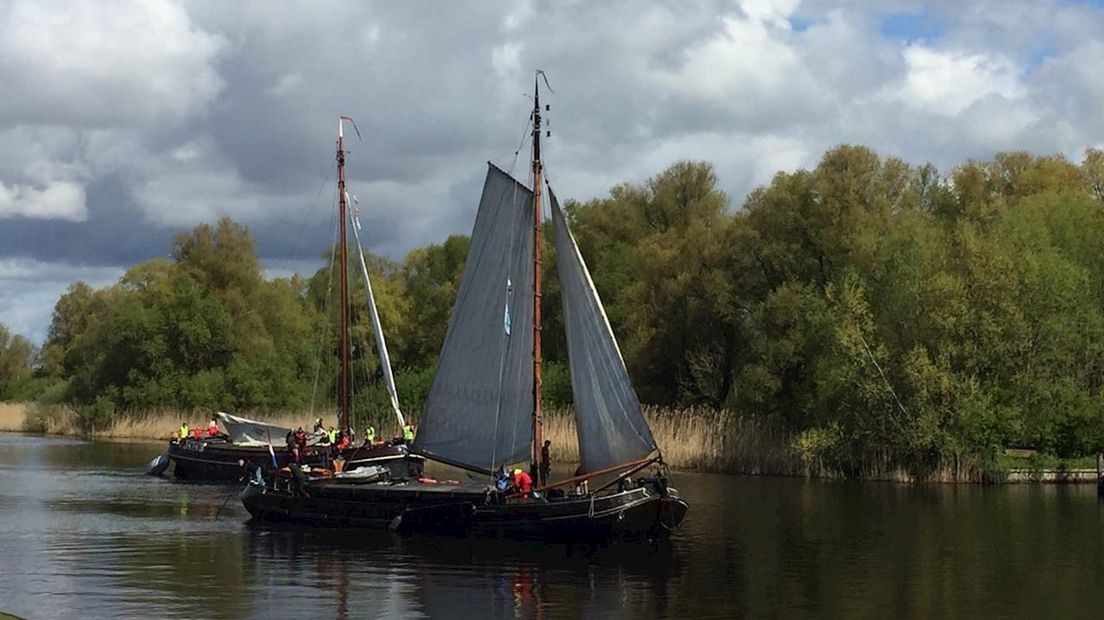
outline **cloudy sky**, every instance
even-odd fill
[[[544,69],[556,94],[548,93],[552,135],[544,151],[548,169],[561,197],[591,198],[622,181],[640,182],[681,158],[711,161],[736,209],[749,190],[778,171],[813,166],[825,149],[840,143],[861,143],[916,163],[930,161],[944,170],[968,157],[987,158],[1000,150],[1021,149],[1080,158],[1085,147],[1104,144],[1103,7],[1099,2],[1040,0],[833,2],[790,0],[699,1],[242,2],[1,0],[0,22],[0,321],[41,343],[57,298],[76,279],[100,286],[115,281],[127,265],[168,253],[172,235],[225,214],[250,225],[270,274],[313,269],[331,234],[333,143],[338,115],[353,115],[365,140],[349,143],[349,185],[361,200],[367,249],[398,259],[411,248],[469,231],[486,160],[508,168],[525,128],[535,67]]]

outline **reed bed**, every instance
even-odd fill
[[[0,431],[22,431],[25,415],[26,405],[22,403],[14,403],[0,402]]]
[[[119,439],[163,439],[176,435],[182,421],[193,427],[206,427],[212,413],[205,410],[191,411],[165,408],[157,410],[124,412],[108,423],[98,424],[84,420],[71,408],[61,405],[49,405],[13,403],[0,403],[0,430],[27,432],[41,434]],[[235,414],[292,428],[300,426],[310,428],[309,413],[273,412],[262,412],[248,411]]]
[[[802,456],[794,436],[768,421],[739,415],[735,412],[699,407],[674,408],[646,406],[644,412],[666,463],[677,470],[763,475],[781,475],[826,478],[858,478],[872,480],[962,482],[1000,482],[1006,477],[1001,472],[989,469],[976,457],[944,459],[923,468],[909,467],[889,453],[871,452],[827,464],[818,457]],[[211,411],[168,409],[122,412],[109,423],[92,424],[67,406],[32,403],[0,403],[0,430],[99,438],[161,440],[175,435],[182,421],[192,426],[206,426]],[[576,463],[580,459],[573,411],[569,407],[545,410],[543,436],[552,442],[551,455],[555,463]],[[292,428],[310,426],[316,416],[307,411],[297,412],[241,411],[234,414]]]
[[[793,449],[790,436],[775,429],[765,421],[746,418],[729,411],[700,407],[670,408],[647,406],[643,410],[667,464],[676,469],[733,473],[794,475],[803,473],[803,464]],[[545,438],[552,441],[551,456],[556,462],[578,462],[579,452],[573,413],[569,408],[549,410],[544,417],[543,433]]]

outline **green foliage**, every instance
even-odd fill
[[[13,399],[22,388],[25,382],[30,379],[35,355],[35,351],[31,342],[23,336],[18,334],[12,334],[4,324],[0,323],[0,400]]]
[[[44,371],[51,376],[69,378],[68,396],[89,425],[111,418],[115,409],[139,409],[166,406],[189,408],[286,408],[304,405],[309,399],[312,337],[315,315],[299,294],[303,284],[298,280],[263,280],[250,236],[244,228],[224,218],[215,229],[205,225],[175,239],[175,262],[157,259],[131,267],[116,285],[96,291],[78,282],[58,301],[44,353]]]
[[[999,456],[1007,445],[1027,446],[1064,459],[1104,451],[1104,153],[1090,148],[1082,163],[1018,152],[998,154],[992,161],[967,161],[943,176],[930,164],[915,166],[846,144],[828,151],[814,169],[779,173],[734,210],[717,186],[718,171],[703,162],[680,162],[641,184],[617,185],[605,196],[583,203],[568,200],[564,207],[642,402],[727,407],[789,431],[805,461],[860,475],[869,464],[903,466],[924,477],[941,463],[974,463],[1001,477]],[[58,302],[47,340],[35,366],[24,343],[0,337],[0,393],[57,395],[61,390],[92,421],[134,407],[304,408],[333,412],[338,380],[337,266],[323,267],[309,278],[265,280],[248,230],[226,219],[175,239],[171,261],[155,260],[133,267],[116,285],[98,291],[78,282]],[[425,400],[462,276],[469,239],[457,236],[411,251],[402,263],[365,255],[405,412],[416,420]],[[395,424],[380,372],[356,257],[350,260],[351,332],[357,426],[372,422],[385,436]],[[571,393],[554,251],[547,234],[544,243],[544,398],[549,407],[571,403]]]

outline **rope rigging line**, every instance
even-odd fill
[[[325,349],[325,343],[328,338],[330,323],[328,319],[328,302],[332,293],[333,275],[336,259],[338,229],[337,228],[337,217],[336,212],[331,215],[331,224],[333,239],[331,246],[330,261],[327,281],[326,292],[322,300],[322,315],[323,319],[316,351],[316,360],[314,377],[312,383],[312,390],[310,404],[310,418],[314,417],[315,406],[322,362],[322,356]]]
[[[315,197],[312,201],[310,207],[298,227],[298,231],[289,251],[281,261],[281,268],[286,270],[293,257],[296,256],[297,251],[302,240],[308,224],[317,209],[321,194],[325,188],[330,182],[333,176],[332,166],[327,165],[329,171],[320,185]]]

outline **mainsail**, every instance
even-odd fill
[[[217,416],[226,429],[231,443],[239,445],[267,445],[271,442],[279,446],[284,445],[285,437],[292,429],[228,414],[224,412],[217,412]]]
[[[352,227],[357,248],[357,252],[365,285],[366,297],[372,323],[377,352],[393,410],[396,415],[400,429],[405,426],[405,420],[401,410],[388,352],[384,335],[375,302],[369,275],[359,237],[360,224],[359,218],[352,214]]]
[[[591,472],[641,459],[658,449],[627,373],[625,365],[599,297],[555,195],[549,190],[555,239],[558,277],[560,281],[581,463],[584,472]]]
[[[533,255],[532,192],[497,167],[489,165],[458,295],[414,445],[416,453],[474,470],[490,472],[502,465],[528,460],[533,437],[532,418],[533,382],[532,329],[513,329],[510,335],[504,328],[503,301],[508,281],[516,292],[533,290]],[[512,325],[532,325],[532,304],[514,303],[510,309]]]

